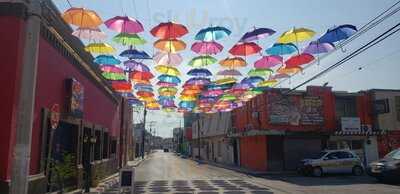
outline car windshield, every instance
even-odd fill
[[[323,157],[327,152],[321,152],[319,153],[314,154],[312,157],[309,158],[314,159],[319,159]]]
[[[390,158],[398,160],[400,160],[400,149],[395,149],[397,150],[394,150],[385,156],[385,158]]]

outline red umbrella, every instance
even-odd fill
[[[295,55],[291,57],[287,60],[285,61],[286,67],[287,68],[291,68],[300,66],[308,63],[314,60],[314,57],[311,55],[307,53],[301,53],[303,54]]]
[[[134,80],[148,80],[153,78],[155,76],[150,72],[146,72],[134,71],[130,74],[130,78]]]
[[[184,25],[171,22],[166,22],[168,23],[161,23],[156,26],[150,31],[153,36],[163,39],[167,39],[176,38],[180,37],[188,33],[188,31],[186,27]]]
[[[143,97],[154,97],[154,94],[152,92],[144,91],[139,91],[135,94],[138,96]]]
[[[245,56],[247,56],[258,53],[262,48],[255,43],[253,42],[245,42],[243,43],[238,43],[233,46],[229,51],[232,55]]]
[[[123,81],[124,82],[118,81],[114,81],[110,83],[112,84],[111,85],[114,90],[118,92],[130,92],[132,90],[132,86],[130,82],[127,82]]]

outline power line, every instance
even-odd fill
[[[72,8],[72,5],[69,0],[66,0],[67,4]]]

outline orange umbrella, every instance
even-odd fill
[[[239,57],[230,57],[226,58],[220,61],[219,64],[223,67],[233,68],[240,67],[244,67],[248,64],[246,62],[243,58]]]
[[[144,91],[138,91],[136,94],[137,96],[142,97],[154,97],[154,94],[152,92]]]
[[[132,79],[132,81],[134,81],[137,85],[137,83],[146,84],[150,84],[152,83],[148,80],[133,79]]]
[[[96,28],[103,23],[103,22],[100,17],[95,11],[87,9],[81,8],[72,7],[64,12],[62,16],[65,21],[65,22],[78,26],[82,28]]]
[[[186,44],[181,40],[175,39],[161,39],[154,42],[154,47],[155,47],[160,50],[163,51],[171,53],[176,53],[176,52],[184,50],[186,48]]]
[[[303,70],[302,69],[302,68],[298,66],[299,67],[284,68],[280,67],[282,68],[277,69],[277,71],[278,73],[291,74],[297,73]]]
[[[153,78],[155,76],[150,72],[146,72],[134,71],[130,74],[130,78],[134,80],[149,80]]]
[[[191,90],[193,89],[184,89],[181,93],[181,95],[187,96],[191,96],[201,93],[201,90],[199,89],[195,90],[197,89]]]

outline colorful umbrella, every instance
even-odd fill
[[[307,53],[303,53],[299,55],[295,55],[291,57],[286,61],[285,62],[287,68],[297,67],[298,66],[306,64],[314,60],[314,57],[311,55]]]
[[[330,52],[334,50],[335,50],[335,46],[331,43],[326,43],[322,42],[322,43],[317,41],[313,41],[311,42],[310,42],[308,46],[307,46],[303,52],[303,53],[314,54],[318,54]]]
[[[244,89],[246,90],[254,87],[255,86],[251,83],[238,83],[236,84],[231,88],[235,90],[238,89]]]
[[[245,60],[243,58],[239,57],[231,57],[233,58],[227,57],[229,58],[226,58],[220,61],[219,64],[224,67],[232,68],[241,67],[245,67],[247,64]]]
[[[195,101],[197,98],[195,96],[189,95],[183,95],[179,97],[181,99],[179,100],[186,101]]]
[[[121,63],[122,62],[114,57],[115,56],[109,55],[97,55],[99,56],[95,57],[94,62],[98,64],[105,64],[112,65],[116,65]]]
[[[223,94],[225,92],[221,89],[216,89],[214,90],[207,90],[202,92],[202,96],[209,97],[217,97]]]
[[[259,52],[262,48],[255,43],[253,42],[242,42],[235,44],[229,51],[232,55],[241,56],[247,56],[259,53]]]
[[[66,22],[73,25],[84,28],[96,28],[103,23],[100,17],[95,11],[87,9],[81,8],[72,7],[64,12],[62,16],[65,22]]]
[[[149,80],[153,78],[155,76],[150,72],[146,72],[134,71],[130,73],[130,78],[134,80]]]
[[[124,73],[124,69],[120,67],[113,65],[101,65],[100,68],[100,70],[104,72],[115,73]]]
[[[115,49],[113,47],[106,43],[91,43],[86,46],[85,47],[84,49],[88,52],[102,54],[109,54],[115,52]]]
[[[102,75],[105,79],[110,80],[125,80],[126,78],[125,74],[118,73],[102,72]]]
[[[186,48],[186,44],[181,40],[175,39],[160,39],[153,43],[154,47],[162,51],[170,53],[175,53],[183,50]]]
[[[194,67],[202,67],[213,64],[217,62],[217,59],[211,56],[205,55],[207,56],[201,56],[195,57],[190,61],[189,61],[188,65]]]
[[[134,48],[122,51],[119,56],[124,57],[131,59],[151,59],[151,57],[144,51],[140,51],[136,49],[132,49]]]
[[[202,91],[198,89],[196,90],[183,90],[181,93],[181,95],[195,95],[200,93]]]
[[[130,71],[136,71],[145,72],[149,72],[150,70],[148,66],[140,62],[138,62],[134,60],[129,60],[124,62],[124,66]]]
[[[171,95],[168,96],[172,96],[176,94],[178,90],[177,88],[173,87],[160,87],[158,90],[159,93],[166,92],[174,93]],[[166,96],[167,95],[163,95],[159,94],[162,96]]]
[[[182,101],[179,103],[179,107],[184,108],[194,108],[196,105],[197,104],[193,101]]]
[[[298,53],[298,49],[297,46],[292,43],[283,44],[281,43],[274,43],[273,46],[267,49],[266,48],[266,53],[270,55],[285,55],[290,54],[297,51]]]
[[[257,83],[266,80],[262,77],[258,76],[253,76],[251,77],[247,77],[242,79],[241,82],[242,83],[246,83],[255,84]]]
[[[200,90],[204,87],[201,85],[193,85],[188,84],[181,86],[186,90]]]
[[[308,40],[312,38],[315,34],[315,32],[309,29],[305,28],[292,28],[292,29],[283,33],[278,39],[278,43],[296,43]]]
[[[267,68],[265,69],[253,69],[249,70],[248,74],[247,72],[248,76],[252,77],[257,76],[264,77],[268,76],[273,73],[273,70]]]
[[[186,84],[191,85],[206,85],[210,83],[211,82],[210,79],[201,77],[194,77],[189,79],[185,82],[185,86]]]
[[[107,35],[98,28],[84,28],[80,27],[78,28],[71,34],[81,39],[85,39],[98,41],[105,40],[107,37]]]
[[[180,83],[181,81],[178,77],[174,76],[166,75],[160,75],[159,77],[158,75],[158,80],[163,81],[161,82],[176,83]]]
[[[154,97],[154,93],[146,91],[139,91],[135,93],[137,94],[135,95],[142,97]]]
[[[130,82],[122,81],[112,81],[111,84],[112,88],[117,92],[128,92],[132,91],[132,86]]]
[[[183,60],[179,53],[175,53],[157,52],[153,58],[156,64],[161,65],[179,65]]]
[[[255,28],[255,29],[251,31],[244,34],[240,40],[240,42],[248,42],[253,41],[270,36],[276,32],[276,31],[273,30],[268,28]]]
[[[237,99],[236,96],[235,96],[231,94],[223,94],[220,98],[219,100],[224,101],[233,101]]]
[[[260,59],[256,61],[255,60],[254,67],[260,69],[266,68],[270,68],[275,66],[281,63],[283,59],[283,58],[277,55],[272,55],[270,56],[264,56]]]
[[[208,42],[203,41],[199,42],[195,42],[191,47],[191,50],[196,53],[198,54],[207,55],[214,55],[222,51],[223,50],[223,46],[220,44],[214,41]]]
[[[145,40],[136,34],[121,33],[117,35],[112,39],[112,40],[117,43],[124,45],[132,46],[133,45],[142,45],[146,43],[146,40]]]
[[[277,73],[292,74],[297,73],[303,70],[302,69],[300,66],[296,66],[294,67],[289,67],[291,68],[287,67],[283,68],[282,67],[277,69]]]
[[[143,25],[137,20],[133,18],[131,18],[127,16],[116,16],[112,18],[104,22],[104,23],[106,26],[108,28],[117,32],[122,33],[127,33],[132,34],[139,33],[144,31]]]
[[[348,38],[357,32],[357,30],[356,26],[345,24],[346,25],[342,25],[328,29],[326,33],[317,40],[321,43],[331,43],[343,40]]]
[[[195,40],[206,41],[211,41],[218,40],[230,35],[231,33],[231,31],[224,27],[217,26],[215,27],[209,27],[202,29],[196,34],[195,39]]]
[[[211,76],[212,74],[208,69],[202,68],[194,68],[196,69],[192,69],[186,74],[192,76],[204,77]]]
[[[217,75],[224,76],[242,76],[241,72],[237,70],[233,69],[228,69],[226,70],[222,70],[217,73]]]
[[[132,79],[133,82],[135,82],[135,84],[141,83],[142,84],[151,84],[150,81],[151,80],[144,80],[136,79]]]
[[[288,78],[291,76],[289,75],[284,73],[281,73],[273,75],[270,79],[276,79],[274,80],[279,79]]]
[[[219,79],[215,81],[217,85],[233,84],[237,82],[237,79],[232,77],[227,77],[229,78],[225,78]]]
[[[168,82],[159,81],[155,84],[161,87],[174,87],[178,85],[179,84],[175,83]]]
[[[179,76],[180,74],[179,70],[177,68],[169,66],[163,65],[159,65],[155,67],[156,70],[161,73],[168,75],[175,76]]]
[[[153,88],[149,87],[137,87],[139,88],[135,90],[140,91],[153,92],[154,91]]]
[[[134,84],[134,89],[141,90],[139,89],[148,88],[152,88],[152,85],[151,84],[137,83],[138,84]]]
[[[181,37],[186,34],[188,33],[188,31],[186,27],[184,25],[171,22],[167,22],[165,23],[161,23],[156,26],[150,31],[152,35],[161,39],[172,39]]]
[[[275,85],[278,81],[276,80],[267,80],[263,81],[257,84],[258,87],[271,87]]]

